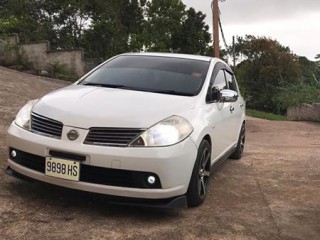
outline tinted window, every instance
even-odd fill
[[[224,71],[222,70],[220,70],[217,75],[214,81],[213,86],[217,87],[219,90],[226,89],[227,89],[227,85],[225,79]]]
[[[185,59],[181,58],[174,58],[150,56],[120,56],[108,62],[85,79],[79,84],[95,84],[116,85],[120,88],[135,90],[173,94],[189,96],[197,95],[200,91],[207,74],[207,71],[209,67],[209,62],[205,61]]]
[[[230,90],[237,91],[237,88],[234,77],[229,72],[225,71],[225,74],[228,85]]]

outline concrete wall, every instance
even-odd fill
[[[19,43],[19,39],[18,35],[15,34],[13,35],[1,37],[0,35],[0,64],[3,65],[11,65],[17,62],[17,44]]]
[[[81,76],[85,73],[84,66],[85,66],[83,58],[83,49],[61,50],[50,50],[49,41],[43,41],[41,42],[36,42],[26,43],[20,44],[20,53],[23,58],[27,61],[32,63],[34,69],[38,70],[42,70],[51,71],[54,64],[66,65],[70,71],[75,73],[77,78]]]
[[[3,40],[0,39],[0,63],[4,61],[5,59],[6,51],[5,53],[5,48],[7,43]]]
[[[302,104],[298,106],[288,108],[287,113],[288,120],[299,121],[319,121],[320,123],[320,103],[316,103],[312,104]]]
[[[54,64],[64,65],[70,72],[75,74],[74,78],[78,78],[84,74],[89,70],[83,56],[84,54],[82,49],[60,50],[51,50],[50,45],[48,41],[44,41],[25,43],[20,43],[18,35],[14,34],[14,35],[2,37],[0,35],[0,64],[9,66],[19,64],[18,62],[22,60],[31,64],[33,68],[40,71],[43,70],[51,72]]]

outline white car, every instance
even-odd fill
[[[117,201],[135,204],[171,207],[197,206],[203,202],[207,194],[209,177],[211,168],[229,157],[240,159],[243,152],[245,140],[245,103],[240,94],[236,79],[230,67],[219,59],[202,56],[175,54],[145,53],[131,53],[116,56],[108,60],[71,85],[50,93],[39,99],[30,101],[21,109],[9,129],[7,138],[9,154],[7,173],[14,176],[25,177],[64,187],[108,195],[117,197]]]

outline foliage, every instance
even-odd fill
[[[246,109],[246,115],[249,116],[257,118],[260,118],[268,120],[285,121],[287,120],[287,117],[282,115],[279,115],[271,113],[259,111],[251,109]]]
[[[319,63],[308,60],[306,57],[299,57],[299,62],[303,77],[304,83],[311,85],[316,86],[318,81],[317,79],[320,79],[320,67]]]
[[[0,18],[0,34],[2,35],[7,33],[11,29],[15,28],[15,27],[18,23],[18,22],[17,18],[13,17],[8,17],[10,18]]]
[[[90,28],[85,30],[83,36],[83,43],[82,47],[85,49],[85,53],[90,57],[98,57],[107,58],[123,52],[134,51],[140,51],[143,46],[143,42],[141,41],[142,27],[144,20],[142,5],[146,4],[142,1],[132,0],[130,3],[128,0],[114,1],[108,1],[97,1],[93,2],[92,7],[93,8]]]
[[[44,0],[11,0],[9,1],[1,1],[0,15],[1,17],[0,22],[2,23],[7,22],[11,22],[4,28],[0,29],[1,33],[19,33],[21,39],[25,41],[39,40],[44,38],[44,30],[41,26],[38,21],[41,15],[41,10],[40,6]]]
[[[185,5],[179,0],[154,0],[147,2],[147,7],[146,14],[147,20],[144,25],[145,29],[143,35],[145,44],[148,51],[164,52],[170,52],[174,45],[173,40],[173,35],[177,32],[181,30],[181,21],[183,20],[185,13]]]
[[[56,49],[79,48],[84,48],[87,57],[106,58],[125,52],[146,50],[151,51],[194,53],[206,54],[209,48],[210,38],[208,27],[205,23],[205,15],[192,9],[187,10],[181,0],[155,0],[151,1],[141,0],[9,0],[1,0],[0,15],[0,33],[19,33],[21,42],[44,40],[50,40],[51,47]]]
[[[194,8],[190,8],[190,9],[186,11],[186,17],[178,31],[175,31],[172,36],[172,44],[173,44],[172,48],[177,52],[193,54],[196,53],[196,54],[205,55],[208,50],[208,43],[212,40],[209,32],[209,26],[205,24],[205,19],[206,15],[201,12],[196,12]]]
[[[54,77],[61,79],[69,80],[73,80],[77,79],[77,75],[73,72],[75,71],[70,70],[68,66],[64,64],[60,64],[59,62],[55,62],[52,66],[52,74],[50,74]]]
[[[276,97],[277,101],[282,105],[279,106],[283,109],[286,109],[291,106],[296,106],[302,103],[309,103],[320,102],[320,84],[318,80],[314,79],[314,81],[312,84],[308,84],[304,83],[301,79],[297,84],[291,84],[282,89],[281,90],[281,94],[280,94]]]
[[[246,36],[245,38],[238,38],[238,42],[236,45],[237,57],[243,61],[237,66],[237,77],[241,88],[248,101],[248,106],[255,109],[280,113],[284,113],[287,107],[293,104],[301,103],[301,101],[310,101],[317,100],[314,95],[297,97],[294,93],[296,89],[305,89],[308,93],[314,86],[309,84],[315,79],[315,74],[319,77],[319,66],[311,62],[305,58],[299,58],[295,55],[291,53],[290,49],[271,39],[263,37]],[[315,94],[317,91],[310,91]],[[290,100],[286,98],[296,98]]]

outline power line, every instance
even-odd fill
[[[221,20],[221,12],[219,8],[219,24],[222,37],[224,45],[225,45],[226,50],[230,49],[229,48],[229,47],[226,41],[222,25]]]

